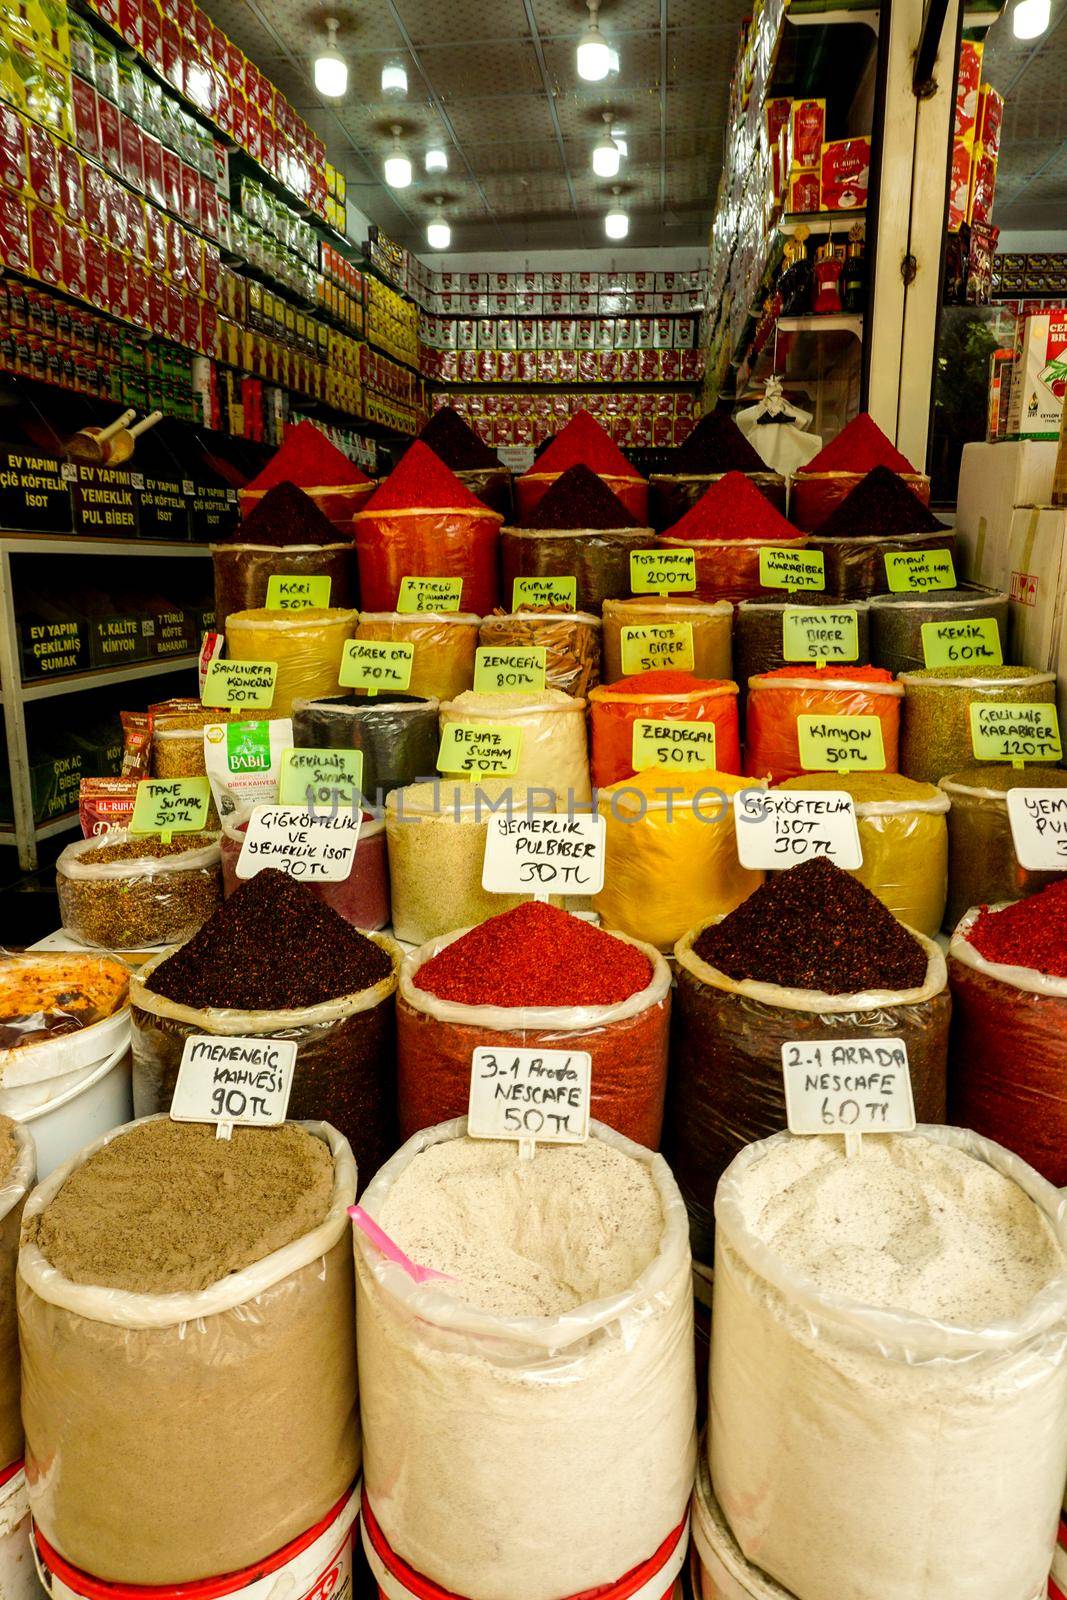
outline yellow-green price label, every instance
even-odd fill
[[[439,771],[476,777],[491,776],[513,776],[517,770],[521,751],[523,734],[522,729],[506,725],[459,723],[447,723],[443,729],[437,765]]]
[[[133,834],[160,834],[165,842],[175,833],[187,833],[203,830],[206,821],[210,799],[209,779],[198,777],[168,780],[143,780],[138,784],[129,831]]]
[[[463,581],[461,577],[409,577],[402,578],[397,605],[398,612],[409,614],[458,612],[460,608]]]
[[[209,663],[201,699],[204,706],[210,708],[244,708],[267,709],[273,704],[278,665],[274,662],[260,662],[214,659]]]
[[[635,550],[630,553],[630,587],[633,594],[663,594],[694,593],[696,588],[695,550],[687,548],[667,548],[658,550]]]
[[[265,608],[275,610],[293,610],[329,607],[332,581],[329,575],[313,575],[303,576],[272,574],[268,580]]]
[[[508,648],[479,647],[476,651],[473,688],[479,693],[513,692],[517,693],[544,690],[546,675],[547,648],[543,646]]]
[[[573,576],[556,576],[552,577],[517,577],[513,580],[512,609],[517,612],[525,607],[564,606],[574,609],[577,605],[577,578]]]
[[[371,695],[387,691],[405,691],[409,686],[412,674],[415,647],[413,643],[400,641],[348,640],[345,645],[339,676],[339,685],[344,688],[362,689]]]
[[[949,550],[918,550],[911,552],[891,552],[885,554],[884,559],[889,590],[894,593],[917,592],[956,588],[956,577],[952,555]]]
[[[624,676],[636,675],[647,671],[668,668],[681,671],[693,671],[695,663],[692,623],[646,624],[623,627],[621,631],[621,661]]]
[[[831,717],[805,714],[797,717],[799,752],[801,767],[807,771],[885,770],[886,764],[881,720],[877,716],[863,715]]]
[[[825,589],[825,566],[823,552],[789,547],[761,546],[759,552],[759,583],[764,588],[806,589],[821,591]]]
[[[976,759],[984,761],[1008,761],[1021,766],[1026,760],[1057,761],[1063,758],[1056,706],[1050,704],[1028,703],[1004,704],[973,702],[969,707],[973,749]]]
[[[636,719],[633,725],[632,764],[637,773],[654,767],[678,771],[691,771],[697,769],[714,769],[716,764],[716,729],[713,723],[688,720],[672,720]]]
[[[1003,664],[1003,657],[998,623],[994,618],[984,619],[928,622],[920,625],[925,667],[932,668],[971,664]]]
[[[838,610],[827,608],[806,609],[788,607],[783,613],[783,657],[786,662],[856,662],[859,654],[858,623],[855,608]]]
[[[363,751],[338,748],[316,748],[312,749],[290,749],[283,752],[277,803],[283,805],[302,806],[308,804],[308,789],[312,790],[312,804],[331,806],[336,795],[338,805],[349,806],[362,791]]]

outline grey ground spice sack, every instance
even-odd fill
[[[18,1284],[27,1474],[32,1512],[44,1536],[69,1562],[107,1582],[143,1585],[186,1583],[238,1570],[268,1556],[319,1521],[350,1487],[359,1470],[352,1248],[346,1209],[355,1196],[356,1172],[347,1141],[325,1124],[236,1131],[228,1153],[210,1131],[159,1119],[114,1130],[50,1176],[26,1203]],[[76,1273],[168,1286],[202,1282],[217,1266],[224,1275],[206,1288],[140,1292],[71,1280],[63,1266]],[[193,1151],[211,1165],[223,1198],[204,1206],[205,1173],[187,1171]],[[323,1185],[322,1154],[305,1148],[311,1137],[325,1150],[328,1183]],[[113,1217],[115,1240],[107,1241],[104,1211]]]

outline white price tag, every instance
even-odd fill
[[[357,809],[314,812],[303,806],[258,805],[252,812],[236,867],[237,878],[250,879],[266,866],[276,868],[301,881],[312,883],[344,881],[350,874],[360,833],[362,817]]]
[[[171,1120],[217,1124],[219,1138],[229,1138],[233,1126],[265,1127],[280,1124],[286,1117],[298,1047],[296,1041],[270,1038],[192,1035],[185,1042],[170,1111]]]
[[[603,816],[558,814],[526,815],[498,813],[489,817],[481,886],[490,893],[527,893],[543,898],[551,894],[590,895],[600,892],[604,886],[606,827]]]
[[[816,790],[766,790],[751,788],[734,794],[734,815],[739,861],[747,869],[777,869],[793,867],[813,857],[824,856],[843,870],[857,870],[863,862],[853,798],[844,791]]]
[[[906,1043],[899,1038],[788,1041],[781,1047],[789,1131],[797,1135],[844,1134],[847,1142],[865,1134],[909,1132],[915,1129],[916,1121]]]
[[[591,1055],[587,1052],[548,1049],[478,1048],[473,1052],[470,1090],[468,1132],[474,1138],[518,1140],[521,1155],[533,1154],[534,1143],[582,1143],[588,1139],[591,1089]]]
[[[1067,789],[1034,787],[1010,789],[1007,794],[1007,810],[1016,855],[1020,865],[1027,871],[1067,871]]]

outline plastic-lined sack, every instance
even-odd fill
[[[36,1241],[41,1216],[72,1172],[136,1124],[118,1128],[86,1147],[35,1189],[25,1207],[18,1279],[27,1475],[34,1520],[49,1543],[72,1564],[108,1582],[141,1585],[180,1585],[252,1565],[313,1526],[343,1497],[360,1469],[350,1226],[346,1211],[356,1193],[357,1171],[346,1139],[324,1123],[304,1123],[306,1131],[327,1143],[334,1157],[333,1200],[324,1222],[306,1236],[199,1292],[142,1294],[71,1282],[44,1258]]]
[[[390,921],[389,881],[384,820],[364,812],[349,876],[339,882],[305,881],[306,887],[347,922],[364,932],[375,932],[387,927]],[[229,897],[244,882],[237,875],[237,867],[253,808],[247,805],[225,819],[220,842],[224,896]]]
[[[459,469],[452,468],[455,477],[479,500],[506,520],[511,517],[513,506],[513,474],[501,465]]]
[[[1067,981],[1029,968],[987,961],[967,938],[982,908],[974,907],[962,918],[949,946],[949,974],[954,1002],[949,1069],[950,1113],[953,1120],[1005,1145],[1058,1187],[1067,1186]]]
[[[652,473],[649,478],[649,497],[651,521],[657,531],[668,529],[691,509],[711,486],[727,475],[725,471],[707,474]],[[787,495],[785,478],[781,473],[769,470],[762,472],[744,472],[744,476],[761,491],[782,515],[786,514]]]
[[[353,748],[363,752],[363,794],[376,804],[395,788],[429,777],[435,771],[439,745],[439,703],[437,698],[391,692],[383,696],[353,700],[343,696],[296,702],[293,709],[294,744],[299,748]]]
[[[513,595],[514,580],[519,577],[576,577],[576,604],[579,610],[600,614],[604,600],[626,596],[630,591],[630,555],[635,550],[655,549],[657,541],[650,526],[612,530],[596,529],[541,530],[506,527],[501,530],[502,593],[507,600]]]
[[[854,471],[811,472],[802,466],[791,476],[790,517],[797,526],[807,530],[817,529],[836,508],[865,478],[869,469]],[[899,472],[894,474],[915,493],[925,506],[930,506],[930,479],[924,474]]]
[[[620,782],[637,770],[633,763],[634,722],[641,720],[660,722],[685,721],[712,723],[715,729],[715,769],[721,772],[738,773],[741,766],[737,708],[737,684],[722,680],[700,680],[685,673],[656,671],[625,678],[590,692],[590,727],[593,782],[598,789]]]
[[[547,1600],[599,1590],[653,1555],[684,1519],[695,1465],[692,1287],[684,1208],[664,1160],[593,1121],[589,1135],[647,1166],[662,1200],[663,1229],[659,1251],[630,1288],[557,1317],[503,1317],[468,1305],[433,1282],[419,1284],[377,1252],[359,1229],[355,1233],[358,1320],[367,1500],[390,1545],[415,1571],[468,1600]],[[466,1136],[466,1119],[425,1130],[407,1143],[368,1186],[363,1205],[377,1219],[394,1185],[425,1148]],[[591,1462],[605,1490],[597,1495],[612,1513],[590,1521],[588,1487]],[[490,1566],[478,1549],[497,1527],[501,1531]]]
[[[1021,769],[988,766],[969,768],[942,778],[940,785],[952,805],[948,815],[949,891],[943,927],[950,933],[970,907],[1010,902],[1028,897],[1061,879],[1058,872],[1036,872],[1022,867],[1016,855],[1007,809],[1007,793],[1016,788],[1050,787],[1067,789],[1067,772],[1054,768]]]
[[[942,532],[884,535],[821,536],[817,531],[811,534],[808,549],[823,553],[826,590],[845,599],[866,598],[889,591],[885,555],[944,549],[954,556],[956,548],[955,530],[948,529]]]
[[[1003,656],[1008,657],[1009,615],[1009,596],[1005,593],[975,585],[964,585],[952,590],[936,590],[920,596],[912,594],[880,594],[872,598],[870,605],[871,658],[875,664],[896,674],[922,669],[926,664],[922,635],[922,625],[941,622],[962,623],[991,620],[997,623]]]
[[[507,725],[521,729],[522,737],[516,772],[510,776],[515,790],[536,787],[551,791],[563,805],[570,794],[575,804],[582,805],[591,799],[585,716],[586,702],[553,689],[530,693],[482,693],[468,691],[440,707],[441,732],[451,723]]]
[[[778,1131],[786,1122],[781,1049],[785,1043],[806,1039],[903,1038],[908,1051],[916,1113],[921,1121],[944,1120],[950,1011],[945,958],[934,941],[916,934],[927,955],[927,974],[921,989],[833,995],[747,980],[735,980],[701,960],[692,949],[707,922],[680,939],[675,947],[677,978],[671,1048],[672,1086],[663,1146],[689,1208],[694,1256],[705,1263],[712,1260],[712,1212],[716,1183],[741,1147]]]
[[[1021,666],[1003,666],[959,672],[952,668],[923,670],[903,674],[899,680],[905,695],[900,746],[900,768],[907,776],[933,783],[966,767],[998,764],[977,761],[973,750],[970,708],[973,703],[1055,703],[1055,675]],[[1055,758],[1049,758],[1049,765],[1056,765]]]
[[[360,617],[355,634],[358,640],[411,643],[414,647],[411,677],[407,692],[412,695],[446,700],[473,686],[480,617],[461,613],[364,613]],[[365,691],[355,690],[359,698],[366,698]]]
[[[794,1594],[810,1600],[841,1600],[846,1593],[875,1600],[1016,1600],[1044,1596],[1067,1464],[1067,1273],[1058,1271],[1018,1317],[972,1327],[831,1295],[797,1272],[750,1224],[751,1192],[759,1164],[793,1137],[781,1134],[741,1151],[719,1185],[715,1208],[717,1223],[711,1376],[710,1465],[717,1498],[741,1550]],[[1046,1218],[1061,1248],[1067,1248],[1067,1202],[1032,1170],[1000,1147],[959,1128],[926,1126],[897,1140],[922,1139],[965,1154],[1019,1186]]]
[[[898,771],[900,704],[905,691],[880,669],[868,667],[796,665],[750,677],[746,717],[746,773],[781,783],[806,771],[800,756],[798,718],[803,715],[826,717],[873,716],[880,720],[886,773]]]
[[[284,546],[237,543],[215,544],[210,547],[214,570],[215,606],[215,627],[225,632],[230,613],[265,608],[270,577],[277,575],[301,577],[328,577],[330,581],[330,605],[347,608],[355,600],[353,547],[349,541],[330,545]]]
[[[12,1141],[16,1152],[13,1163],[0,1183],[0,1462],[0,1472],[22,1459],[23,1437],[20,1407],[20,1364],[16,1302],[16,1275],[20,1230],[25,1199],[34,1183],[36,1157],[32,1135],[24,1128],[0,1116],[0,1146]]]
[[[146,855],[95,863],[81,859],[94,851],[138,841],[124,829],[114,830],[103,837],[78,840],[64,848],[56,863],[56,885],[63,929],[81,942],[113,950],[138,950],[169,943],[180,943],[191,937],[217,908],[223,897],[218,835],[206,833],[175,836],[186,847],[170,855],[149,855],[150,840],[145,840]]]
[[[758,597],[781,598],[781,588],[766,588],[760,581],[760,550],[770,545],[800,551],[808,544],[808,535],[801,533],[794,538],[760,536],[753,538],[717,539],[676,536],[666,533],[659,536],[658,544],[665,548],[693,549],[695,554],[696,582],[696,598],[705,601],[728,601],[735,603]]]
[[[626,943],[636,945],[652,963],[652,976],[646,988],[620,1002],[604,1006],[511,1007],[468,1005],[441,999],[415,984],[419,969],[470,930],[464,927],[433,939],[405,957],[401,970],[397,1007],[397,1082],[401,1136],[406,1137],[433,1123],[461,1113],[469,1101],[472,1051],[477,1048],[538,1048],[588,1051],[592,1058],[592,1114],[623,1135],[653,1150],[659,1145],[666,1085],[671,979],[665,958],[649,945],[616,933]]]
[[[355,523],[361,605],[373,612],[395,612],[404,577],[458,577],[462,579],[460,612],[482,616],[493,609],[497,601],[497,554],[498,532],[503,518],[499,512],[484,508],[429,509],[417,508],[377,511],[364,509],[356,514]]]
[[[643,595],[604,602],[603,611],[603,680],[611,684],[623,677],[622,658],[622,631],[623,627],[682,623],[691,625],[692,631],[695,676],[704,679],[733,679],[731,640],[733,627],[733,607],[728,601],[706,602],[686,596],[672,597]]]
[[[278,663],[272,705],[259,714],[265,717],[291,716],[295,702],[336,693],[345,644],[353,637],[359,614],[352,610],[313,607],[295,611],[257,610],[230,614],[226,630],[226,652],[229,659]]]
[[[703,770],[673,773],[657,768],[638,773],[598,793],[598,807],[606,826],[605,887],[591,902],[606,929],[620,932],[669,953],[688,929],[709,915],[726,915],[763,882],[764,872],[741,867],[738,857],[732,799],[739,790],[754,787],[750,781],[725,772]]]
[[[648,523],[648,506],[649,494],[647,481],[635,473],[624,475],[605,472],[591,468],[637,522],[643,526]],[[567,468],[546,472],[536,470],[536,461],[533,467],[514,480],[517,520],[521,526],[526,523],[547,492]],[[585,604],[579,592],[579,602],[584,608]]]
[[[937,788],[895,774],[855,772],[810,774],[785,781],[782,789],[841,790],[853,797],[863,860],[861,867],[850,872],[901,921],[932,939],[942,926],[948,889],[948,797]]]
[[[734,622],[733,652],[736,679],[740,687],[742,705],[747,699],[747,685],[752,677],[790,666],[794,672],[817,670],[814,662],[786,662],[784,654],[784,617],[789,610],[828,609],[855,612],[858,650],[856,663],[833,663],[839,666],[869,664],[869,604],[865,601],[844,602],[820,593],[790,600],[747,600],[738,605]]]
[[[361,1172],[372,1174],[397,1145],[393,1060],[394,1046],[394,1001],[400,962],[400,949],[386,934],[368,934],[393,961],[393,973],[367,989],[313,1006],[286,1010],[243,1010],[215,1007],[197,1008],[171,1001],[148,987],[152,971],[174,951],[166,950],[142,967],[131,981],[134,1111],[137,1118],[170,1110],[186,1038],[193,1035],[246,1036],[294,1040],[298,1045],[288,1110],[291,1119],[328,1120],[351,1145]]]
[[[601,640],[601,619],[589,612],[573,612],[552,608],[536,608],[509,613],[497,612],[482,620],[478,641],[481,646],[496,648],[544,647],[546,651],[546,687],[583,699],[600,680]]]

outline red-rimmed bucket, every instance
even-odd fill
[[[1066,1510],[1059,1523],[1057,1546],[1053,1556],[1052,1567],[1048,1585],[1049,1600],[1067,1600],[1067,1512]]]
[[[49,1545],[38,1528],[33,1528],[33,1552],[38,1576],[50,1600],[216,1600],[239,1595],[241,1600],[270,1600],[284,1595],[285,1600],[341,1600],[351,1595],[353,1558],[360,1510],[361,1482],[357,1483],[320,1522],[271,1555],[249,1567],[214,1578],[174,1585],[148,1586],[108,1583],[76,1569]],[[0,1586],[0,1594],[8,1600],[7,1591]]]
[[[688,1553],[690,1516],[688,1510],[682,1521],[649,1559],[613,1583],[568,1598],[572,1600],[670,1600]],[[391,1548],[375,1518],[365,1494],[361,1507],[363,1549],[377,1585],[379,1600],[460,1600],[452,1592],[443,1589],[405,1563]]]
[[[30,1511],[22,1460],[17,1460],[0,1473],[0,1595],[5,1600],[40,1600],[32,1549]]]

